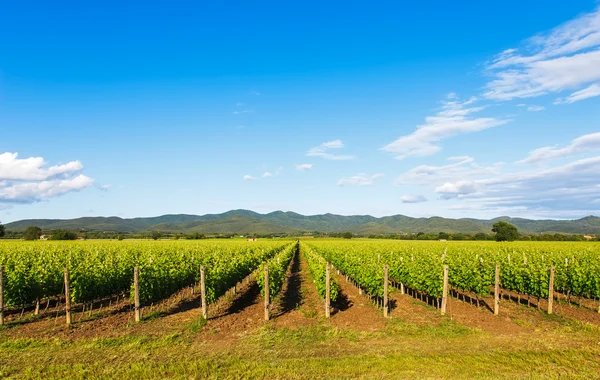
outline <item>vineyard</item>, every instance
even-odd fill
[[[321,241],[310,246],[342,271],[368,294],[378,298],[383,296],[384,282],[383,264],[389,266],[389,280],[435,299],[443,297],[444,283],[443,267],[448,266],[448,284],[457,291],[471,293],[477,296],[488,296],[495,285],[495,267],[499,266],[499,283],[502,289],[538,299],[548,298],[550,291],[550,274],[553,267],[555,274],[553,290],[570,301],[575,297],[579,300],[585,299],[600,301],[600,246],[587,244],[559,244],[521,243],[517,244],[479,243],[411,243],[356,241]]]
[[[474,369],[473,376],[488,371],[477,363],[506,368],[513,367],[513,377],[525,376],[529,370],[517,368],[523,360],[538,371],[538,354],[527,351],[527,347],[545,347],[550,342],[573,351],[555,351],[549,346],[539,351],[559,362],[564,355],[575,359],[558,366],[572,369],[566,374],[580,374],[582,361],[592,373],[599,353],[589,349],[600,335],[600,246],[595,243],[552,243],[438,242],[329,239],[241,241],[241,240],[157,241],[0,242],[0,363],[9,352],[14,363],[27,360],[28,344],[69,344],[83,351],[78,357],[60,358],[62,349],[44,348],[45,356],[68,362],[84,362],[90,350],[108,355],[97,363],[114,361],[115,349],[123,358],[120,372],[124,378],[137,372],[151,377],[146,368],[152,368],[166,378],[179,370],[193,377],[202,377],[195,363],[225,363],[220,355],[227,351],[243,366],[225,374],[235,378],[240,370],[267,365],[261,356],[267,350],[280,350],[278,362],[292,356],[317,367],[297,370],[295,377],[318,377],[333,367],[356,378],[364,374],[351,356],[338,357],[337,346],[354,353],[353,357],[392,376],[393,360],[378,368],[373,358],[402,351],[407,358],[417,346],[431,354],[445,346],[456,365],[453,374],[460,377],[468,366]],[[130,348],[162,364],[148,367],[144,359],[138,368],[130,367]],[[450,377],[425,359],[421,368],[437,377]],[[532,358],[503,362],[506,352],[520,355],[523,350]],[[286,369],[270,368],[267,373],[286,379]],[[42,363],[35,365],[38,377],[47,377],[47,369]],[[178,351],[195,360],[186,370]],[[478,357],[482,347],[490,347],[489,358]],[[112,377],[111,366],[95,369]],[[323,361],[314,354],[334,357],[333,362]],[[10,377],[11,373],[0,367],[0,375]],[[33,366],[29,361],[12,368]],[[262,371],[248,376],[264,377]]]
[[[265,302],[265,320],[269,319],[270,298],[276,298],[284,286],[292,260],[299,251],[307,264],[312,281],[328,315],[340,292],[337,277],[341,275],[387,315],[393,309],[387,299],[392,292],[410,293],[445,313],[447,297],[475,298],[477,303],[498,290],[495,303],[505,294],[530,303],[533,297],[539,309],[541,299],[546,299],[550,306],[555,299],[578,304],[598,303],[600,299],[600,246],[588,243],[570,244],[550,243],[466,243],[374,241],[320,240],[298,243],[294,241],[265,240],[258,242],[232,241],[171,242],[116,242],[36,243],[8,242],[0,244],[2,323],[5,311],[35,307],[35,314],[39,313],[40,305],[60,302],[66,293],[64,311],[68,314],[76,303],[84,305],[116,296],[132,300],[136,310],[167,298],[184,288],[194,289],[201,284],[203,315],[207,317],[206,308],[250,276],[255,279]],[[330,269],[336,271],[336,277],[330,276]]]
[[[84,304],[117,295],[134,299],[134,268],[139,269],[139,301],[146,304],[169,296],[182,288],[191,286],[200,282],[201,266],[206,268],[205,299],[210,303],[222,296],[225,292],[257,269],[260,264],[274,258],[280,261],[282,254],[289,260],[294,244],[290,242],[274,242],[268,241],[250,245],[243,242],[204,242],[200,243],[146,242],[113,242],[91,243],[82,242],[66,244],[39,242],[26,244],[10,242],[0,244],[0,262],[3,268],[3,300],[6,307],[25,307],[31,304],[58,299],[65,294],[65,270],[69,273],[70,302]]]

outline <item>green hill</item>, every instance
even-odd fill
[[[155,231],[188,233],[195,232],[207,234],[224,233],[257,234],[311,232],[339,232],[350,231],[361,235],[407,233],[436,233],[440,232],[465,233],[490,232],[492,224],[499,220],[505,220],[517,226],[522,233],[568,233],[600,235],[600,217],[590,216],[576,220],[534,220],[519,218],[501,217],[490,220],[468,219],[451,219],[439,217],[423,218],[414,218],[402,215],[389,216],[378,218],[367,215],[346,216],[329,214],[307,216],[292,212],[275,211],[266,215],[247,210],[233,210],[220,214],[194,215],[181,214],[144,218],[127,219],[116,217],[87,217],[67,220],[49,219],[37,219],[16,221],[6,225],[6,230],[21,231],[34,224],[45,230],[53,230],[62,229],[95,231],[128,232]]]

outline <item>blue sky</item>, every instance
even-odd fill
[[[3,2],[0,15],[0,222],[34,218],[69,218],[83,216],[152,216],[170,213],[205,214],[243,208],[263,213],[281,209],[308,214],[326,213],[490,218],[501,215],[537,218],[577,218],[600,212],[600,4],[596,1],[508,1],[498,2],[437,2],[402,4],[398,2],[216,2],[196,5],[191,2],[76,2]]]

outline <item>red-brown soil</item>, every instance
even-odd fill
[[[70,340],[113,337],[127,335],[161,335],[194,333],[198,340],[230,344],[264,325],[264,301],[255,280],[250,276],[236,287],[237,293],[230,292],[209,307],[209,319],[206,324],[200,323],[200,298],[198,289],[186,288],[169,298],[143,309],[143,321],[135,324],[130,301],[121,297],[118,302],[115,298],[94,304],[93,309],[82,312],[83,305],[76,305],[73,314],[73,325],[65,326],[64,306],[51,303],[47,310],[42,302],[40,316],[34,317],[32,308],[27,309],[21,317],[21,310],[9,310],[2,335],[10,337],[55,338]],[[547,300],[540,300],[538,311],[537,300],[532,298],[528,308],[526,297],[521,297],[521,305],[517,301],[517,293],[502,290],[499,316],[493,315],[493,296],[481,298],[478,308],[473,294],[456,294],[449,298],[447,316],[441,316],[434,302],[423,300],[415,293],[400,294],[399,290],[390,287],[390,317],[415,326],[436,326],[449,319],[461,325],[482,330],[497,335],[510,335],[555,329],[566,320],[579,321],[600,326],[600,315],[597,311],[597,301],[583,300],[583,307],[576,304],[568,305],[560,294],[554,304],[554,317],[546,315]],[[367,296],[361,295],[353,284],[333,271],[332,276],[340,286],[339,298],[333,304],[331,319],[326,321],[324,315],[324,302],[318,294],[301,253],[297,254],[292,261],[283,290],[272,300],[270,325],[293,329],[327,323],[334,327],[369,332],[384,331],[388,326],[381,309],[376,307]]]
[[[340,293],[337,300],[333,305],[335,309],[332,314],[331,325],[341,328],[347,328],[362,331],[372,332],[384,330],[386,326],[382,311],[377,309],[365,295],[359,294],[359,290],[351,283],[346,281],[345,277],[338,275],[332,270],[332,277],[335,278],[340,288]]]

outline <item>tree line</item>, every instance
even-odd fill
[[[516,226],[504,221],[500,221],[495,223],[489,233],[480,232],[473,234],[441,232],[436,234],[420,232],[415,234],[373,234],[366,236],[357,235],[350,232],[343,232],[327,233],[315,231],[302,235],[307,236],[327,238],[340,238],[351,239],[355,237],[365,237],[376,239],[418,240],[481,241],[513,241],[517,240],[526,241],[589,241],[582,234],[520,234]],[[151,239],[155,240],[164,239],[181,239],[194,240],[210,238],[220,238],[227,239],[237,237],[260,238],[275,238],[298,237],[298,233],[260,234],[214,234],[209,236],[197,232],[184,234],[171,232],[149,231],[133,233],[88,231],[55,230],[45,232],[49,240],[106,239]],[[32,240],[38,240],[44,233],[40,227],[30,226],[24,231],[14,231],[6,230],[4,226],[0,223],[0,238]],[[592,241],[600,241],[600,236],[596,236]]]

